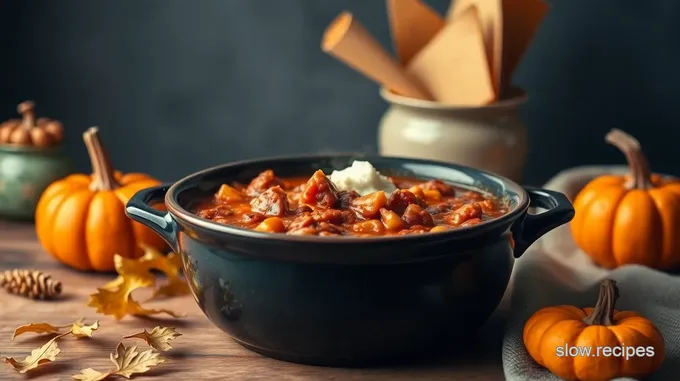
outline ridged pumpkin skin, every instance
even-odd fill
[[[523,340],[529,355],[539,364],[565,380],[594,381],[605,381],[620,377],[643,378],[658,369],[665,357],[665,343],[660,331],[647,319],[632,311],[615,311],[614,306],[619,293],[613,280],[606,280],[602,283],[599,300],[594,308],[579,308],[569,305],[562,305],[541,309],[528,319],[524,327]],[[653,348],[653,356],[646,355],[625,357],[602,353],[596,357],[596,347],[618,347],[622,346],[634,348]],[[566,346],[572,347],[592,348],[591,356],[558,356],[557,348]]]
[[[125,214],[125,204],[139,190],[158,185],[159,181],[141,173],[123,174],[112,170],[97,134],[97,129],[91,129],[83,135],[93,164],[93,175],[75,174],[53,183],[43,192],[36,208],[35,219],[37,237],[44,249],[62,263],[79,270],[92,270],[104,272],[114,271],[114,253],[131,259],[142,255],[141,243],[162,250],[166,247],[162,239],[148,228],[128,218]]]
[[[662,178],[657,174],[651,174],[646,160],[636,139],[618,130],[613,130],[607,137],[607,142],[615,145],[626,154],[630,168],[630,174],[624,176],[606,175],[594,179],[579,192],[574,201],[575,216],[570,225],[573,238],[576,244],[600,266],[611,269],[626,264],[637,264],[663,270],[680,268],[680,182]]]

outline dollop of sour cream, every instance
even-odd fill
[[[363,196],[381,190],[389,194],[398,188],[386,177],[380,174],[372,164],[366,161],[354,161],[351,166],[341,170],[334,170],[329,177],[330,181],[334,183],[339,190],[350,191],[355,191]]]

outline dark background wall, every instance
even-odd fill
[[[0,119],[12,118],[18,101],[35,99],[40,114],[63,120],[68,132],[66,144],[82,172],[90,169],[80,135],[90,125],[99,125],[115,164],[123,170],[146,171],[165,180],[173,180],[201,168],[230,161],[267,155],[327,151],[376,151],[376,125],[386,106],[377,93],[377,86],[320,51],[319,44],[324,27],[341,11],[349,8],[386,46],[390,46],[384,0],[146,0],[142,1],[0,0]],[[531,147],[525,182],[540,184],[560,170],[574,165],[621,162],[623,158],[614,148],[603,145],[603,135],[614,126],[639,136],[655,170],[680,174],[680,162],[676,159],[680,128],[676,119],[680,102],[680,1],[674,0],[555,0],[514,81],[530,93],[530,100],[522,114],[530,129]],[[444,13],[449,0],[429,0],[430,5]]]

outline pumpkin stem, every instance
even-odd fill
[[[647,160],[642,151],[641,146],[638,140],[632,136],[618,129],[612,129],[605,137],[606,142],[615,146],[624,153],[628,162],[630,173],[630,178],[626,185],[627,189],[648,189],[653,187],[651,179],[652,174]]]
[[[94,179],[91,185],[91,190],[111,190],[120,186],[114,177],[114,169],[110,162],[108,155],[103,146],[99,136],[97,127],[90,127],[83,135],[83,139],[87,148],[91,163]]]
[[[582,320],[587,324],[592,325],[599,325],[610,326],[614,324],[614,315],[615,305],[619,295],[619,291],[615,281],[611,279],[604,279],[600,286],[600,290],[597,302],[591,315]]]
[[[32,129],[35,125],[35,106],[34,102],[30,101],[26,101],[19,104],[17,108],[17,112],[22,115],[22,126],[26,129]]]

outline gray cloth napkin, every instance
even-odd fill
[[[660,369],[647,379],[652,380],[675,380],[680,373],[680,277],[634,265],[621,267],[612,271],[606,271],[594,265],[573,243],[568,226],[563,226],[549,233],[531,247],[516,263],[511,285],[510,311],[503,343],[503,363],[506,379],[511,381],[550,380],[560,379],[536,364],[527,353],[522,340],[522,333],[525,321],[536,311],[550,305],[571,304],[581,307],[592,307],[596,301],[600,281],[606,277],[616,280],[621,293],[616,307],[620,310],[635,310],[654,322],[664,336],[666,347],[666,358]],[[591,179],[604,173],[623,173],[627,168],[617,167],[580,167],[562,172],[547,184],[546,188],[565,193],[571,199]]]

